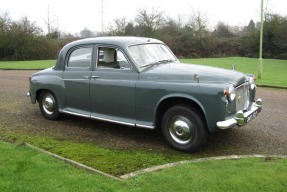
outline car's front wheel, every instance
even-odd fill
[[[208,134],[205,122],[200,114],[198,110],[191,106],[183,105],[176,105],[167,110],[162,119],[161,129],[164,137],[170,145],[180,150],[188,152],[194,152],[199,148],[206,142]]]
[[[42,91],[39,96],[39,105],[42,115],[46,118],[51,120],[55,120],[59,118],[60,114],[58,110],[58,104],[56,98],[52,92],[48,91]]]

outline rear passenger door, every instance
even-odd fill
[[[93,60],[93,45],[84,45],[82,46],[78,46],[73,48],[69,51],[67,61],[66,59],[65,69],[63,73],[63,77],[65,89],[64,94],[65,93],[63,110],[64,112],[89,117],[90,115],[90,104],[89,91],[91,72]]]

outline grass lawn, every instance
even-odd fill
[[[76,191],[192,191],[287,191],[287,159],[280,159],[270,158],[266,159],[260,158],[233,160],[211,161],[184,164],[182,165],[155,172],[142,174],[127,180],[119,181],[111,179],[101,175],[94,174],[81,170],[47,155],[29,148],[23,145],[14,145],[0,141],[0,147],[1,151],[0,160],[0,191]]]
[[[43,135],[44,134],[31,134],[20,131],[7,131],[7,129],[14,129],[11,127],[4,129],[0,127],[0,140],[19,143],[26,142],[66,158],[72,159],[81,163],[112,175],[118,176],[141,169],[153,166],[169,163],[185,160],[190,160],[201,157],[207,157],[211,154],[194,154],[192,155],[175,150],[161,151],[155,151],[147,149],[128,149],[124,150],[120,149],[110,149],[99,146],[91,142],[79,141],[72,139],[59,139]]]
[[[241,57],[229,57],[227,58],[218,58],[196,59],[180,59],[181,62],[186,63],[200,64],[205,65],[218,67],[227,69],[231,69],[233,64],[237,65],[236,66],[236,70],[249,74],[254,74],[256,77],[258,73],[258,59]],[[257,79],[256,84],[262,85],[266,85],[281,86],[287,87],[287,60],[264,59],[263,62],[263,68],[262,79]]]
[[[0,69],[43,69],[51,67],[55,65],[56,64],[56,60],[37,60],[33,61],[0,61]]]

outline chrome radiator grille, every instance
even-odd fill
[[[245,83],[241,85],[236,88],[236,95],[235,99],[236,105],[236,111],[243,110],[243,111],[247,109],[249,105],[249,84],[247,83]]]

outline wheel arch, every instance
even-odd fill
[[[57,92],[55,90],[46,88],[40,88],[42,89],[38,89],[36,92],[36,100],[39,104],[39,100],[40,94],[44,91],[51,92],[54,96],[58,104],[58,108],[61,113],[62,109],[62,105],[61,98]]]
[[[160,128],[161,126],[161,120],[165,112],[170,108],[176,105],[186,105],[191,106],[193,107],[199,111],[201,116],[206,124],[207,128],[208,128],[207,118],[206,117],[206,113],[203,106],[202,105],[197,99],[190,96],[182,95],[171,95],[166,97],[165,97],[160,100],[157,105],[155,116],[155,126],[156,128]]]

